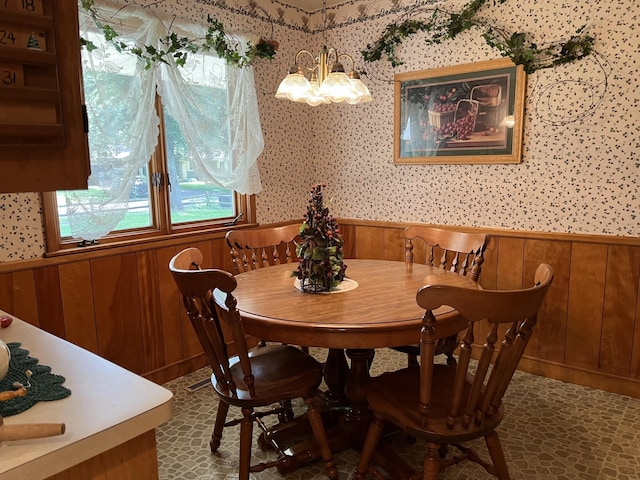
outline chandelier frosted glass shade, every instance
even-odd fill
[[[329,49],[323,48],[322,52],[314,57],[308,50],[301,50],[296,54],[294,65],[290,68],[289,73],[281,82],[275,96],[279,99],[285,99],[314,106],[332,103],[343,103],[353,104],[370,102],[372,98],[368,88],[361,80],[358,71],[352,70],[346,75],[343,65],[337,59],[344,57],[350,59],[353,65],[353,59],[347,54],[338,55],[333,48]],[[307,68],[309,75],[309,80],[304,76],[303,71],[298,61],[301,54],[308,54],[313,60],[314,64],[312,68]],[[328,57],[333,54],[336,60],[329,69]]]
[[[347,75],[343,72],[331,72],[321,85],[318,92],[320,96],[328,98],[332,102],[339,103],[344,101],[349,98],[355,98],[357,94],[355,87]]]
[[[356,92],[356,97],[355,95],[356,102],[353,98],[345,100],[350,104],[371,102],[372,98],[369,90],[367,87],[362,81],[356,71],[351,72],[356,74],[352,78],[350,75],[350,79]]]
[[[330,104],[331,102],[329,98],[319,95],[318,91],[320,87],[317,77],[311,79],[310,83],[311,87],[311,94],[297,101],[301,103],[306,103],[311,106],[316,106],[322,104]]]
[[[295,101],[309,97],[312,93],[312,84],[306,79],[302,73],[293,73],[288,75],[281,83],[275,95],[277,99],[287,99]]]

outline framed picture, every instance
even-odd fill
[[[517,66],[508,59],[503,59],[429,70],[399,74],[394,76],[394,164],[469,164],[492,163],[517,163],[521,162],[522,133],[526,76],[521,65]]]

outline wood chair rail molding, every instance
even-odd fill
[[[0,262],[0,274],[25,270],[47,266],[57,265],[110,256],[155,249],[195,242],[224,238],[226,231],[216,231],[196,234],[192,233],[179,234],[171,238],[155,239],[151,238],[127,242],[117,245],[111,244],[96,248],[89,251],[81,248],[63,251],[48,256],[29,259]],[[351,219],[338,219],[340,225],[352,227],[371,227],[381,229],[397,229],[401,230],[412,225],[424,225],[447,229],[454,229],[459,231],[488,233],[491,237],[501,237],[546,240],[614,245],[640,246],[640,238],[589,234],[523,231],[503,229],[432,224],[391,222]],[[263,224],[251,224],[235,227],[239,229],[263,228],[269,226],[279,226],[293,223],[300,224],[302,220]]]
[[[349,225],[365,227],[374,227],[386,229],[403,229],[412,225],[435,227],[443,229],[449,229],[466,232],[480,232],[485,233],[491,236],[502,237],[526,238],[591,243],[621,245],[640,246],[640,237],[628,237],[612,235],[554,232],[544,232],[506,229],[487,227],[488,228],[453,225],[430,224],[410,222],[402,222],[380,221],[342,218],[337,220],[340,225]]]
[[[208,263],[234,272],[223,231],[51,257],[0,263],[0,306],[14,315],[156,381],[167,381],[204,365],[204,357],[185,315],[175,286],[166,269],[170,258],[183,248],[195,246],[202,250]],[[455,226],[459,230],[490,234],[480,282],[485,288],[520,288],[538,263],[552,264],[556,278],[540,313],[537,330],[520,365],[523,370],[570,382],[640,398],[640,239],[616,236],[530,232]],[[345,257],[404,260],[403,229],[411,223],[343,219],[338,222],[345,237]],[[117,348],[126,344],[142,345],[139,349]],[[273,225],[300,223],[293,220]]]

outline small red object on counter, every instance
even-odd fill
[[[0,318],[0,328],[6,328],[12,324],[13,319],[11,316],[5,315],[1,315]]]

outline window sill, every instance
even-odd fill
[[[204,241],[219,238],[224,238],[227,231],[234,229],[257,227],[258,223],[244,223],[231,226],[223,226],[195,231],[188,231],[162,235],[147,236],[143,236],[133,239],[130,237],[125,240],[118,241],[112,238],[106,243],[100,243],[79,247],[71,247],[45,253],[43,257],[48,258],[70,256],[82,258],[88,258],[99,257],[121,253],[139,251],[183,244],[187,238],[190,242]]]

